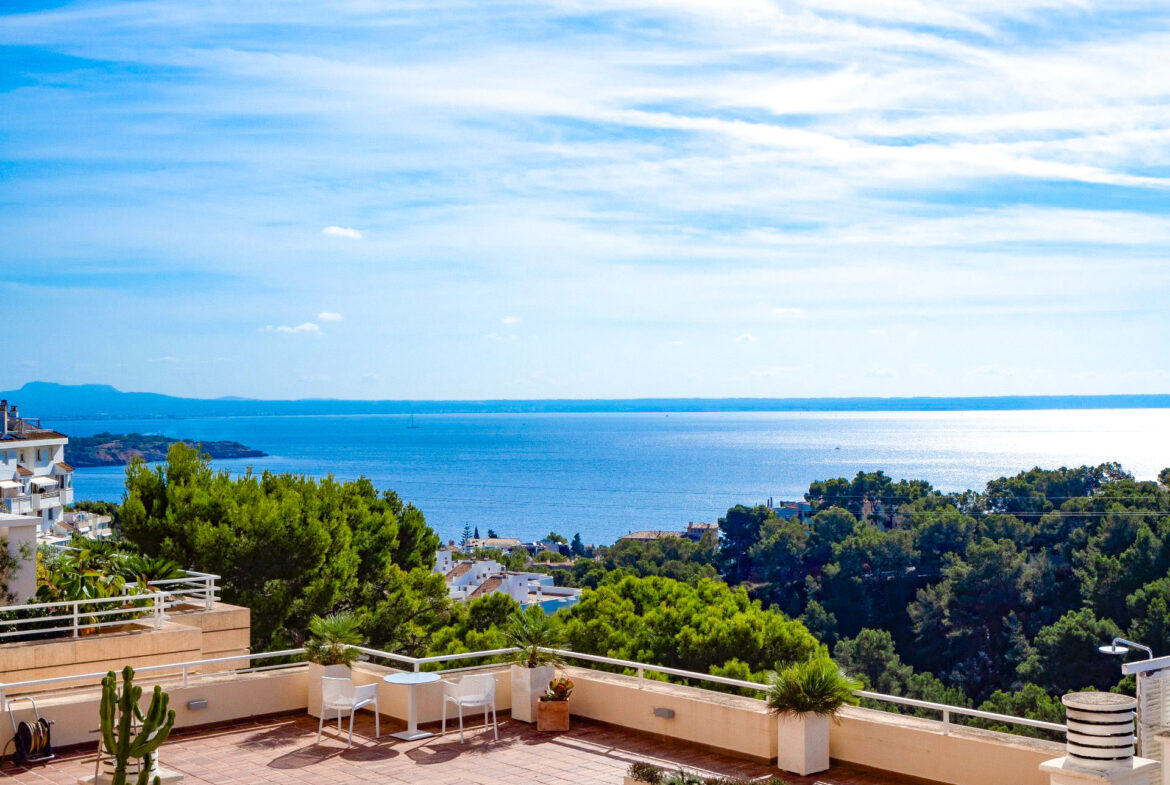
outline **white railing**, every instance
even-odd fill
[[[168,610],[179,605],[190,604],[201,605],[209,611],[218,599],[218,582],[220,575],[184,570],[184,576],[179,578],[148,581],[147,586],[151,589],[166,595],[166,606]],[[124,592],[132,593],[139,588],[137,582],[125,584]]]
[[[301,662],[287,662],[261,667],[250,666],[254,660],[302,656],[305,649],[299,648],[138,668],[136,674],[169,672],[163,677],[184,687],[190,686],[192,676],[204,677],[221,676],[225,673],[250,673],[298,666]],[[967,716],[1009,725],[1032,727],[1057,733],[1066,733],[1066,726],[1061,724],[861,690],[854,693],[860,698],[936,711],[942,715],[942,734],[950,734],[953,727],[951,719],[954,715]],[[769,685],[645,663],[558,649],[541,650],[561,657],[629,669],[637,674],[639,690],[645,688],[645,673],[658,673],[699,682],[706,682],[758,692],[766,692]],[[425,657],[414,657],[361,646],[350,646],[367,658],[385,659],[419,671],[421,666],[470,659],[491,658],[520,652],[517,647]],[[103,672],[6,683],[0,683],[0,707],[5,707],[8,692],[18,689],[42,690],[57,685],[88,681],[99,682],[107,674]],[[207,666],[247,660],[250,667],[228,671],[203,672]],[[486,667],[478,666],[440,669],[441,674]],[[72,690],[72,692],[93,690],[97,684]]]
[[[866,691],[859,690],[854,692],[857,697],[887,703],[904,705],[936,711],[941,714],[943,735],[949,734],[953,726],[951,719],[952,715],[968,716],[1013,725],[1032,727],[1059,733],[1067,732],[1067,725],[945,704]],[[563,650],[547,650],[562,657],[600,663],[635,670],[640,688],[644,686],[646,671],[699,681],[714,683],[759,692],[766,692],[769,688],[767,684],[747,681],[625,660]]]
[[[930,710],[940,712],[943,735],[949,734],[953,728],[952,715],[962,715],[1012,725],[1031,727],[1058,733],[1066,733],[1067,725],[939,703],[860,690],[853,693],[858,697],[881,702]],[[645,673],[650,672],[701,682],[705,682],[763,693],[769,689],[767,684],[736,679],[663,666],[559,649],[542,649],[542,651],[564,658],[614,666],[633,671],[637,675],[639,689],[645,687]],[[512,648],[418,658],[356,646],[351,648],[368,655],[410,665],[417,672],[421,665],[463,659],[492,657],[515,653],[520,649]]]
[[[302,666],[303,662],[297,661],[257,667],[250,664],[255,660],[294,657],[304,655],[304,648],[296,648],[263,653],[238,655],[135,668],[134,672],[139,686],[167,685],[172,684],[183,687],[188,687],[202,679],[220,677],[226,674],[246,674]],[[11,691],[38,692],[56,685],[70,685],[70,689],[53,691],[54,696],[80,694],[100,689],[102,680],[109,672],[105,671],[56,677],[0,683],[0,709],[7,710],[7,696]],[[207,670],[207,666],[218,666],[226,663],[246,661],[249,667],[227,670]],[[161,677],[152,681],[149,674],[163,673]],[[88,681],[92,684],[78,685],[78,681]],[[145,674],[146,680],[137,678]]]
[[[70,601],[4,606],[0,609],[0,642],[19,637],[63,635],[67,633],[76,638],[88,631],[96,631],[109,627],[148,623],[156,629],[161,627],[166,606],[166,595],[160,591],[140,594]],[[23,617],[11,618],[11,614],[23,614]]]
[[[147,616],[156,630],[169,612],[179,606],[192,605],[210,610],[218,600],[218,575],[184,570],[184,577],[147,582],[145,590],[137,582],[125,584],[120,596],[85,600],[35,603],[13,606],[0,606],[0,643],[19,638],[61,636],[78,637],[86,632],[135,622],[142,623]]]
[[[16,495],[18,496],[5,497],[0,500],[6,510],[11,514],[19,514],[32,511],[32,498],[31,494]]]

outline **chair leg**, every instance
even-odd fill
[[[376,697],[374,702],[375,712],[375,738],[380,737],[380,711],[378,703]]]
[[[351,709],[349,716],[349,730],[347,747],[352,747],[353,730],[354,716],[356,713],[356,711]]]
[[[444,698],[442,705],[442,718],[441,735],[445,735],[446,720],[447,714],[447,700]]]
[[[464,741],[463,719],[462,712],[462,704],[459,704],[458,708],[459,714],[460,740],[461,745]]]
[[[323,706],[319,718],[319,723],[318,732],[317,736],[316,743],[320,743],[323,725],[325,712]]]
[[[495,704],[493,700],[492,707],[492,721],[494,733],[494,737],[497,742],[498,740],[498,722]]]

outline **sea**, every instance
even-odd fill
[[[881,469],[893,478],[924,479],[942,491],[982,489],[987,481],[1038,466],[1048,468],[1116,461],[1140,479],[1154,479],[1170,462],[1170,409],[1032,410],[1028,411],[426,414],[410,420],[407,415],[243,416],[176,419],[73,419],[44,423],[72,435],[140,432],[197,440],[234,440],[270,454],[263,458],[215,461],[217,468],[231,472],[267,470],[341,479],[369,478],[379,489],[392,489],[422,511],[443,540],[457,539],[465,526],[532,541],[554,531],[570,538],[577,532],[587,544],[610,544],[623,534],[643,529],[680,530],[690,521],[715,522],[730,506],[802,498],[812,481]],[[123,496],[123,467],[79,469],[75,475],[75,498],[118,500]]]

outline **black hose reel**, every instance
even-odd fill
[[[16,766],[47,762],[55,757],[52,746],[51,731],[52,721],[41,718],[34,699],[30,697],[21,697],[10,700],[7,707],[13,727],[14,751],[13,759]],[[12,708],[13,703],[26,699],[32,706],[33,718],[29,720],[16,721]]]

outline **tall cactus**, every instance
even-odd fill
[[[156,750],[166,739],[174,725],[175,712],[168,709],[169,697],[159,686],[155,685],[149,709],[143,714],[138,705],[143,689],[133,684],[134,670],[127,665],[122,671],[123,691],[118,695],[116,673],[111,671],[103,678],[100,711],[100,724],[104,749],[113,756],[116,766],[111,785],[127,785],[127,767],[131,760],[142,760],[135,785],[148,785]],[[160,780],[156,775],[153,785],[159,785]],[[135,721],[140,725],[136,730]]]

